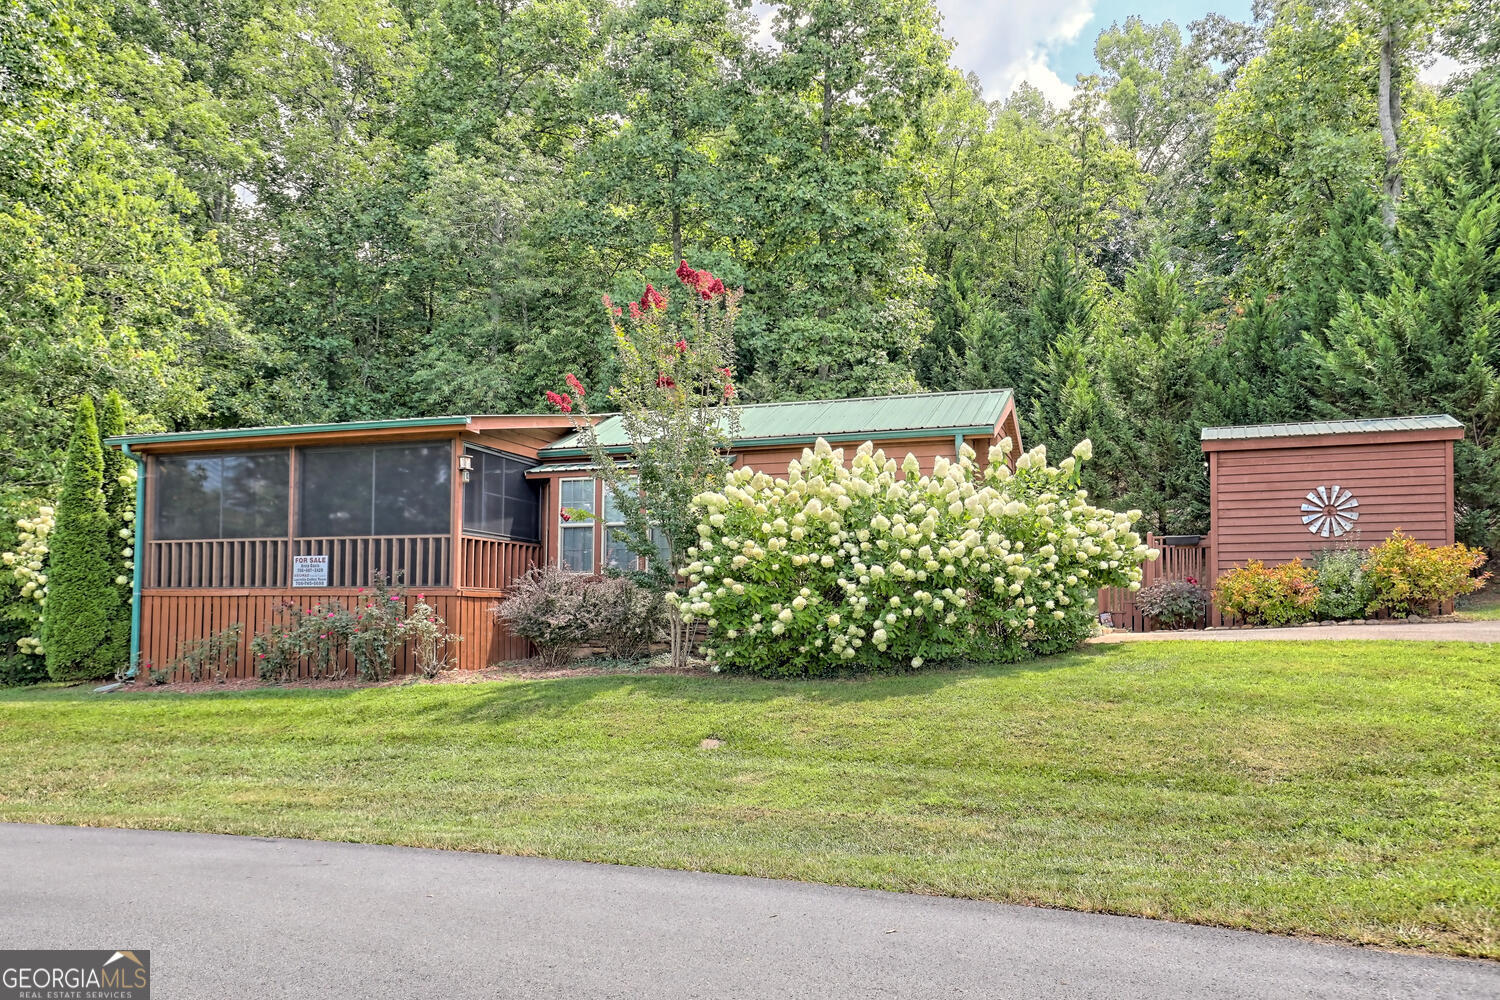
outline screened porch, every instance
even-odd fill
[[[434,440],[257,448],[234,451],[150,455],[148,462],[148,505],[142,587],[153,590],[219,590],[365,587],[378,575],[415,588],[501,588],[540,557],[540,489],[524,476],[534,459],[450,438]]]

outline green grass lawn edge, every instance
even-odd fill
[[[1125,914],[1500,959],[1500,656],[1484,644],[1389,642],[1182,642],[1097,647],[1016,666],[943,670],[891,678],[790,682],[738,678],[629,675],[332,690],[260,689],[204,694],[27,689],[0,692],[0,819],[396,844],[741,874]]]

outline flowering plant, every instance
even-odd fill
[[[1474,575],[1486,562],[1484,552],[1459,544],[1438,548],[1419,542],[1397,529],[1389,538],[1372,548],[1363,566],[1370,611],[1385,610],[1394,614],[1435,611],[1442,603],[1478,590],[1489,578],[1488,574]]]
[[[1208,609],[1208,599],[1206,593],[1198,586],[1195,578],[1189,577],[1183,580],[1164,580],[1142,587],[1136,598],[1136,607],[1143,614],[1154,619],[1157,626],[1163,629],[1179,629],[1192,627],[1206,616]]]
[[[738,409],[735,404],[733,331],[743,290],[728,290],[720,278],[682,262],[675,272],[686,293],[675,310],[667,295],[649,283],[639,300],[629,303],[629,316],[606,295],[602,297],[614,338],[620,374],[616,386],[607,393],[611,408],[617,410],[625,443],[604,444],[596,434],[587,388],[572,373],[564,376],[569,391],[546,393],[553,406],[569,415],[624,521],[621,535],[627,548],[636,555],[650,557],[649,581],[658,594],[674,586],[697,529],[692,497],[723,482],[731,466],[724,453],[738,428]],[[680,662],[685,652],[679,629],[673,629],[674,658]]]
[[[1013,474],[1003,458],[1012,448],[1008,439],[989,453],[990,464],[980,471],[967,444],[956,463],[939,457],[928,476],[910,454],[901,465],[866,442],[846,468],[843,454],[820,439],[780,480],[743,468],[732,473],[723,487],[694,498],[701,518],[687,571],[692,587],[680,603],[685,617],[707,624],[706,653],[723,668],[769,675],[817,675],[850,670],[890,671],[919,668],[926,662],[963,658],[1011,661],[1068,648],[1092,631],[1096,590],[1107,585],[1139,589],[1140,562],[1155,555],[1131,527],[1140,512],[1117,513],[1091,506],[1079,484],[1079,466],[1092,452],[1087,440],[1056,468],[1048,465],[1043,447],[1020,456]]]

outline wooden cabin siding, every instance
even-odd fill
[[[931,438],[916,437],[873,442],[874,446],[901,464],[908,453],[915,455],[923,473],[930,473],[938,456],[956,461],[957,455],[955,438],[952,434],[941,437]],[[778,478],[784,478],[787,474],[790,462],[801,458],[809,444],[766,448],[738,447],[734,449],[737,468],[748,468]],[[987,461],[988,451],[994,440],[988,436],[969,436],[964,439],[976,452],[981,468]],[[830,443],[834,449],[844,449],[846,464],[863,442]]]
[[[1450,440],[1403,441],[1375,444],[1357,439],[1317,446],[1222,450],[1211,453],[1211,506],[1215,576],[1252,558],[1275,564],[1310,556],[1329,547],[1371,547],[1399,528],[1420,541],[1436,545],[1453,543],[1452,444]],[[1336,484],[1352,492],[1359,502],[1360,518],[1352,531],[1340,538],[1314,536],[1302,522],[1301,504],[1308,491]]]
[[[351,608],[368,597],[356,590],[275,590],[205,590],[144,592],[142,603],[142,673],[169,665],[188,641],[210,637],[237,623],[242,626],[237,654],[229,678],[254,678],[257,671],[249,645],[255,635],[286,624],[288,603],[307,611],[319,603],[337,603]],[[493,609],[505,591],[423,593],[424,599],[445,621],[448,631],[463,638],[447,647],[458,669],[473,670],[529,656],[528,643],[509,634],[493,617]],[[396,659],[397,674],[415,670],[409,648],[403,647]],[[408,591],[403,599],[408,614],[416,604],[415,592]],[[186,679],[179,670],[177,680]]]

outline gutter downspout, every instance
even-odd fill
[[[964,435],[961,431],[955,434],[955,461],[962,460],[962,450],[964,443]]]
[[[140,658],[143,560],[144,556],[144,504],[146,477],[144,457],[132,451],[129,443],[121,443],[121,449],[124,455],[137,463],[137,473],[132,566],[132,586],[130,656],[126,674],[127,678],[133,680],[139,674]]]

